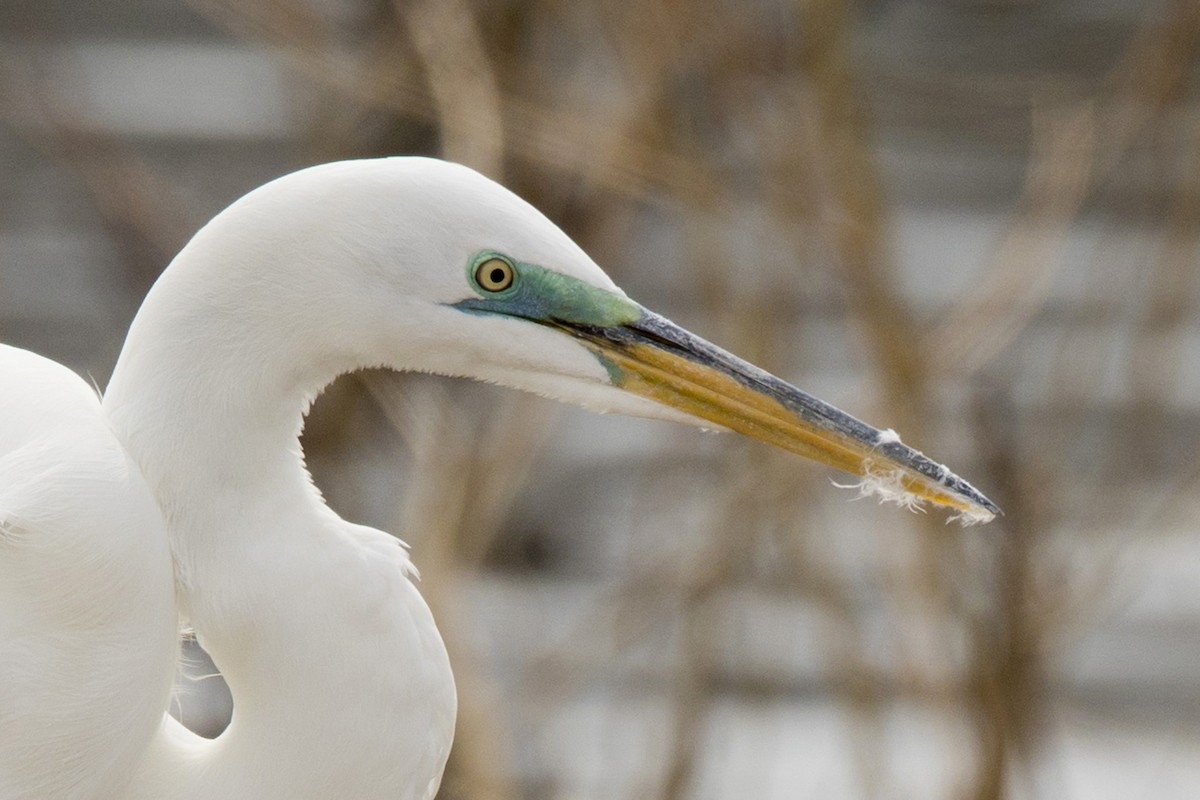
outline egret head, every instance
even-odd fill
[[[328,351],[352,351],[355,362],[475,378],[575,403],[591,409],[675,420],[737,431],[849,472],[899,499],[931,502],[953,508],[974,521],[989,519],[998,508],[962,479],[900,442],[893,432],[875,429],[684,330],[633,301],[559,228],[513,193],[468,168],[432,159],[395,158],[332,164],[297,172],[251,193],[209,226],[232,214],[246,231],[239,240],[286,252],[306,268],[289,270],[305,299],[289,298],[288,307],[303,306],[310,330],[298,330],[296,336],[319,337]]]

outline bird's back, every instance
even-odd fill
[[[169,546],[160,512],[138,470],[105,423],[97,396],[82,379],[58,364],[23,350],[0,345],[0,798],[116,798],[161,719],[169,695],[175,660],[177,621]]]

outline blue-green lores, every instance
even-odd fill
[[[469,312],[503,315],[544,323],[560,322],[586,326],[605,327],[629,324],[642,317],[644,310],[632,301],[569,276],[532,264],[515,260],[495,251],[482,251],[470,260],[467,266],[468,280],[481,296],[460,301],[453,306]],[[502,291],[491,292],[481,288],[475,276],[479,265],[492,258],[502,259],[514,268],[515,277],[511,285]]]

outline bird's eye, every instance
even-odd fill
[[[492,257],[486,259],[477,266],[475,274],[475,280],[482,289],[489,292],[498,292],[506,290],[513,284],[515,277],[515,272],[511,263],[501,257]]]

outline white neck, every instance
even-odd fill
[[[166,719],[131,796],[164,799],[228,797],[280,798],[339,797],[427,800],[435,793],[453,733],[455,699],[447,656],[427,608],[405,573],[408,560],[393,538],[342,521],[324,504],[304,469],[297,439],[308,402],[337,374],[365,365],[371,356],[334,328],[346,315],[332,308],[328,327],[311,299],[321,288],[264,281],[256,271],[229,266],[236,250],[215,251],[200,238],[181,254],[151,293],[133,326],[104,401],[107,416],[156,493],[172,534],[181,608],[230,685],[235,705],[232,725],[212,743],[190,735]]]

